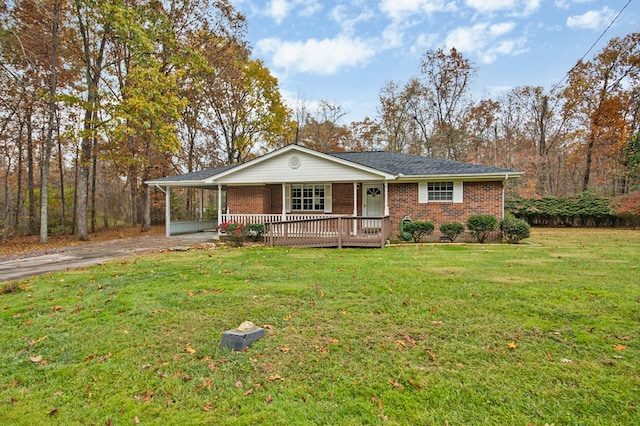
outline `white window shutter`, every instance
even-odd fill
[[[454,182],[453,191],[453,202],[456,203],[462,203],[463,201],[463,182],[459,181],[455,181],[457,182]]]
[[[421,203],[427,203],[428,201],[428,187],[427,182],[419,182],[418,185],[418,202]]]
[[[324,187],[324,212],[327,213],[331,213],[332,211],[332,184],[325,184]]]
[[[285,188],[285,212],[290,213],[292,208],[291,197],[291,185],[286,183]]]

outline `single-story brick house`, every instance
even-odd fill
[[[502,219],[504,212],[504,187],[507,180],[521,176],[523,172],[507,169],[384,151],[323,153],[297,145],[288,145],[245,163],[152,180],[145,183],[158,187],[166,192],[167,208],[170,200],[168,191],[172,187],[186,187],[218,189],[218,223],[232,221],[256,223],[331,216],[368,217],[388,217],[391,232],[398,228],[403,218],[408,217],[414,220],[430,220],[438,228],[442,222],[465,222],[471,214],[491,214]],[[171,235],[170,218],[167,212],[167,235]]]

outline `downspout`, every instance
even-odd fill
[[[507,182],[509,178],[509,173],[505,174],[505,178],[503,182],[502,195],[502,200],[501,198],[502,206],[502,219],[506,218],[505,217],[505,192],[506,182]]]
[[[217,219],[217,226],[221,226],[222,222],[222,185],[218,183],[218,198]]]

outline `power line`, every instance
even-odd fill
[[[562,84],[565,80],[578,65],[580,63],[581,63],[600,41],[617,20],[628,6],[632,0],[628,0],[627,2],[613,19],[594,42],[580,59],[563,77],[560,81],[552,86],[550,90],[552,92],[561,84]]]

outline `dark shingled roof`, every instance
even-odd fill
[[[331,153],[332,156],[358,164],[392,174],[396,175],[400,174],[408,176],[445,175],[486,174],[516,172],[515,170],[507,169],[448,160],[438,159],[395,152],[385,151],[371,151],[367,152],[349,152]]]
[[[166,181],[172,182],[185,181],[201,181],[209,178],[232,168],[238,165],[230,165],[198,171],[193,172],[180,175],[164,177],[164,178],[153,179],[153,182],[158,182],[160,183]]]

